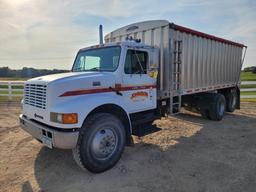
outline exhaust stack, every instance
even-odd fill
[[[99,25],[99,44],[103,44],[103,26],[101,25]]]

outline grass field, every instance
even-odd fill
[[[251,84],[253,85],[241,85],[241,88],[256,88],[256,84]]]
[[[256,95],[256,91],[251,91],[249,92],[241,92],[241,95]]]
[[[256,102],[256,98],[241,98],[241,102]]]
[[[0,81],[25,81],[29,79],[30,78],[13,77],[0,77]]]
[[[241,77],[240,75],[241,81],[256,81],[256,74],[251,72],[241,72]]]
[[[256,81],[256,74],[254,74],[251,72],[241,72],[241,81]],[[251,91],[253,92],[241,92],[241,95],[256,95],[256,91]],[[241,85],[241,88],[256,88],[256,84],[252,84],[254,85]],[[246,99],[244,98],[240,100],[243,101],[256,102],[256,98],[250,98]]]
[[[12,97],[12,100],[10,101],[19,102],[20,102],[22,98],[23,97],[18,96],[16,97]],[[5,102],[9,100],[8,96],[0,96],[0,102]]]
[[[12,85],[12,88],[15,89],[21,89],[24,87],[21,85],[22,86],[18,85]],[[7,89],[8,87],[8,85],[0,85],[0,89]]]

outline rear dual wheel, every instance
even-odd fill
[[[229,112],[234,112],[237,106],[238,99],[238,95],[236,89],[231,89],[226,95],[226,111]]]
[[[226,101],[224,95],[217,93],[219,94],[214,95],[213,100],[214,100],[212,108],[209,113],[209,116],[211,120],[220,121],[224,117],[226,105]]]
[[[201,113],[203,117],[212,120],[219,121],[224,117],[226,105],[226,101],[224,95],[217,93],[218,94],[214,94],[208,95],[207,102],[204,103],[208,105],[206,108],[205,106],[201,109]]]

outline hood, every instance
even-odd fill
[[[27,83],[34,84],[47,85],[47,96],[49,101],[48,104],[50,105],[53,103],[57,104],[55,103],[61,102],[61,101],[58,96],[65,94],[63,93],[81,90],[93,89],[104,88],[109,87],[114,85],[116,81],[116,77],[115,73],[109,72],[70,72],[68,73],[64,73],[52,75],[49,75],[31,79],[27,81]],[[70,97],[63,97],[66,98],[72,98]]]
[[[31,83],[31,82],[41,84],[46,84],[57,81],[72,79],[76,79],[83,78],[88,76],[89,77],[101,76],[103,72],[68,72],[66,73],[62,73],[54,74],[43,76],[38,77],[30,79],[26,82]]]
[[[114,86],[116,80],[116,76],[114,73],[110,72],[69,72],[67,73],[63,73],[51,75],[43,76],[31,79],[26,82],[30,84],[34,84],[47,85],[48,92],[51,92],[51,95],[56,95],[54,94],[60,95],[68,91],[81,90],[95,88]]]

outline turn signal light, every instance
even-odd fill
[[[62,123],[65,124],[74,124],[78,122],[77,114],[75,113],[72,113],[68,114],[62,114]]]
[[[78,117],[77,113],[67,113],[63,114],[61,113],[57,113],[51,112],[50,117],[51,121],[54,122],[60,123],[63,124],[73,124],[78,123]]]

